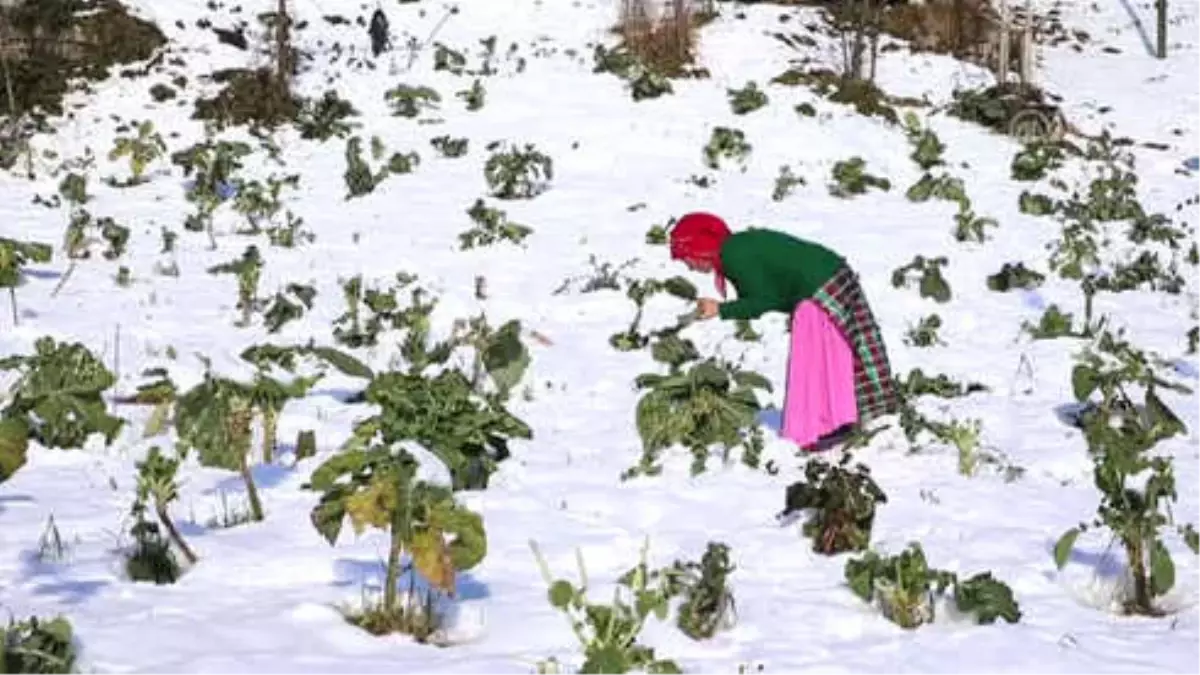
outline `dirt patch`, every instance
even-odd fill
[[[27,0],[21,4],[0,9],[0,58],[3,66],[4,90],[0,92],[0,113],[18,116],[35,111],[49,115],[61,115],[63,98],[78,81],[101,81],[110,77],[112,67],[151,59],[168,40],[153,23],[134,16],[116,0]]]

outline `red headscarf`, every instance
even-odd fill
[[[670,251],[672,259],[678,260],[709,263],[715,272],[715,285],[722,298],[726,297],[726,279],[721,266],[720,253],[722,244],[732,233],[724,221],[718,217],[708,213],[697,212],[684,215],[670,232]]]

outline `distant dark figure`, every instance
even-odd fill
[[[381,8],[377,8],[374,13],[370,22],[368,33],[370,37],[373,56],[377,58],[384,52],[390,50],[391,46],[389,31],[389,24],[386,16]]]

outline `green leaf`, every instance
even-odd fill
[[[312,355],[327,362],[333,367],[347,376],[371,380],[374,376],[373,371],[358,359],[342,351],[333,348],[321,346],[311,346],[306,349]]]
[[[143,438],[148,438],[162,434],[166,429],[170,419],[171,403],[167,402],[161,402],[156,404],[143,430]]]
[[[551,605],[557,609],[564,609],[568,607],[575,595],[575,589],[568,581],[560,579],[552,583],[548,591],[548,598]]]
[[[1086,402],[1098,386],[1098,379],[1096,371],[1093,367],[1083,364],[1079,364],[1073,368],[1071,377],[1073,392],[1075,397],[1078,402]]]
[[[490,338],[482,350],[480,356],[484,367],[495,383],[497,388],[502,394],[506,394],[517,386],[531,363],[531,359],[528,350],[520,339],[521,323],[516,320],[510,320],[500,327]]]
[[[1056,567],[1061,570],[1067,563],[1076,541],[1082,532],[1079,528],[1072,528],[1064,533],[1055,544],[1053,554]]]
[[[9,418],[0,420],[0,484],[9,478],[25,463],[27,454],[29,434],[28,425],[23,418]]]
[[[675,297],[685,300],[692,301],[696,300],[698,296],[698,290],[690,281],[680,276],[676,276],[666,279],[663,283],[663,289],[668,293]]]
[[[1175,584],[1176,572],[1175,565],[1168,550],[1161,539],[1156,539],[1151,546],[1149,558],[1150,568],[1150,584],[1152,597],[1161,597],[1171,590]]]
[[[1179,528],[1179,532],[1185,543],[1193,554],[1200,554],[1200,534],[1190,523],[1186,526]]]
[[[312,509],[310,519],[314,527],[323,538],[332,546],[336,543],[346,512],[345,494],[339,490],[323,496],[317,506]]]
[[[750,371],[739,371],[733,374],[733,382],[740,387],[756,389],[761,389],[770,392],[774,391],[771,383],[767,378],[756,372]]]

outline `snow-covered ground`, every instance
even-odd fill
[[[188,463],[176,516],[202,561],[173,586],[126,582],[118,553],[135,485],[134,463],[156,439],[141,439],[147,409],[113,404],[130,425],[109,449],[31,450],[28,464],[0,487],[0,607],[16,616],[66,614],[77,628],[85,671],[98,672],[529,672],[547,656],[577,664],[579,649],[565,619],[552,608],[527,542],[537,540],[556,573],[570,575],[578,547],[594,582],[603,585],[634,564],[645,535],[655,564],[699,556],[710,539],[731,545],[739,623],[711,640],[693,643],[668,623],[649,622],[642,639],[689,671],[728,672],[761,664],[767,672],[1188,672],[1198,665],[1197,559],[1172,537],[1179,584],[1166,601],[1181,610],[1160,620],[1117,616],[1105,609],[1116,593],[1122,555],[1101,535],[1081,537],[1069,566],[1057,572],[1050,552],[1061,531],[1092,515],[1098,500],[1083,439],[1053,412],[1071,396],[1072,340],[1028,341],[1019,325],[1040,315],[1021,294],[989,292],[983,280],[1009,261],[1045,271],[1045,245],[1059,234],[1052,220],[1019,214],[1016,197],[1028,186],[1008,179],[1016,142],[939,113],[927,118],[979,212],[1001,223],[983,245],[954,242],[951,205],[908,202],[903,191],[921,175],[903,133],[798,87],[766,86],[797,54],[766,34],[804,25],[812,10],[721,4],[722,16],[701,31],[701,58],[712,79],[676,82],[674,95],[635,103],[613,75],[591,73],[591,42],[610,41],[615,2],[465,1],[437,33],[436,41],[474,52],[479,40],[493,34],[528,62],[521,74],[510,61],[485,80],[487,105],[470,112],[452,94],[472,80],[432,69],[433,50],[424,49],[409,72],[357,70],[330,61],[335,40],[366,50],[365,30],[327,24],[320,16],[348,9],[322,0],[297,0],[295,12],[310,22],[296,40],[316,57],[298,83],[306,95],[333,86],[362,112],[360,134],[423,157],[415,173],[386,179],[371,196],[345,201],[343,141],[302,141],[292,129],[277,135],[286,168],[254,156],[243,176],[298,172],[302,187],[285,201],[317,239],[289,250],[223,231],[213,252],[205,235],[181,231],[187,205],[179,169],[161,161],[149,185],[115,190],[99,180],[126,168],[107,161],[115,120],[151,119],[174,152],[203,138],[189,99],[154,103],[146,92],[152,83],[246,64],[247,56],[191,25],[208,11],[198,2],[139,0],[132,5],[166,31],[181,64],[144,79],[115,78],[97,87],[74,118],[38,144],[67,158],[95,152],[90,212],[129,225],[134,234],[122,259],[83,261],[53,298],[66,258],[36,266],[20,292],[21,325],[3,327],[2,352],[27,353],[40,335],[83,341],[121,374],[118,392],[131,392],[145,367],[167,365],[182,388],[197,382],[205,355],[218,373],[247,374],[237,355],[250,344],[330,341],[330,322],[344,310],[338,280],[358,273],[377,281],[410,271],[440,297],[435,330],[484,309],[494,324],[515,317],[553,343],[531,342],[530,394],[512,405],[535,431],[500,468],[488,489],[461,497],[485,517],[487,560],[461,577],[450,629],[458,644],[444,649],[370,635],[345,623],[334,608],[381,581],[387,538],[377,531],[327,545],[309,523],[316,495],[300,487],[368,409],[338,402],[333,376],[282,414],[280,439],[313,428],[321,451],[315,459],[255,467],[267,514],[265,522],[218,530],[204,524],[243,491],[237,475]],[[987,569],[1012,586],[1024,614],[1021,623],[978,626],[946,619],[905,632],[853,596],[842,581],[846,556],[818,557],[796,526],[780,527],[774,518],[803,461],[773,436],[765,453],[782,468],[777,476],[731,464],[689,478],[687,453],[670,454],[663,476],[621,482],[618,475],[639,457],[633,378],[654,368],[647,354],[615,352],[606,342],[633,314],[622,292],[552,293],[568,278],[587,274],[589,256],[618,265],[635,258],[637,276],[687,273],[643,241],[648,226],[689,210],[710,210],[738,227],[757,223],[812,238],[843,252],[860,273],[899,374],[915,367],[993,388],[950,405],[950,416],[982,420],[984,441],[1026,471],[1019,480],[959,475],[952,447],[910,454],[898,430],[887,431],[859,453],[889,497],[875,523],[874,546],[888,551],[919,540],[934,566],[969,574]],[[1167,61],[1151,59],[1121,2],[1062,4],[1063,23],[1090,32],[1095,44],[1040,48],[1039,80],[1063,98],[1067,116],[1086,134],[1104,129],[1171,149],[1136,148],[1143,205],[1166,213],[1197,192],[1196,178],[1176,171],[1198,148],[1197,1],[1172,2],[1176,42]],[[533,200],[497,204],[534,231],[523,248],[508,244],[458,251],[468,207],[483,194],[484,145],[496,140],[534,144],[555,161],[551,188]],[[314,309],[273,337],[260,326],[235,328],[235,281],[204,273],[257,241],[266,260],[260,286],[266,296],[290,282],[310,283],[319,291]],[[1182,358],[1195,286],[1176,296],[1138,292],[1104,296],[1099,303],[1143,347]],[[985,72],[950,59],[892,51],[881,56],[880,83],[888,92],[946,103],[952,88],[987,83]],[[60,243],[67,212],[30,203],[58,185],[45,171],[37,181],[0,175],[2,236]],[[687,329],[703,352],[725,354],[772,378],[780,403],[787,350],[782,317],[760,321],[761,343],[735,341],[732,327],[711,322]],[[1162,445],[1176,460],[1182,521],[1197,520],[1197,398],[1170,395],[1190,431]],[[753,147],[746,171],[724,168],[708,190],[690,184],[713,126],[740,127]],[[941,306],[890,284],[891,271],[917,255],[946,255],[954,300]],[[433,87],[444,95],[438,125],[390,116],[382,94],[400,82]],[[827,194],[832,163],[856,155],[896,187],[846,200]],[[446,10],[428,0],[390,7],[393,27],[426,38]],[[941,314],[943,346],[918,350],[902,342],[909,324],[932,311]],[[765,87],[771,104],[743,117],[730,112],[726,91],[752,80]],[[71,549],[63,562],[38,560],[38,539],[51,516]],[[1071,312],[1083,308],[1077,286],[1051,277],[1038,294]],[[809,181],[786,200],[771,201],[772,182],[784,163]],[[465,158],[437,158],[428,139],[445,134],[472,139]],[[648,321],[670,320],[681,308],[666,301],[650,306]],[[181,232],[174,254],[160,253],[163,227]],[[366,353],[376,367],[388,364],[391,346]],[[487,278],[487,300],[474,299],[476,275]],[[165,259],[178,264],[178,277],[155,272]],[[113,280],[120,265],[133,277],[124,288]],[[275,2],[244,2],[247,17]],[[816,106],[815,118],[795,114],[802,101]],[[1152,9],[1135,7],[1149,27]]]

